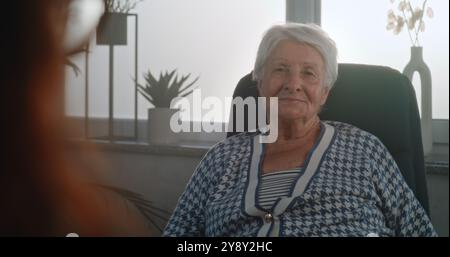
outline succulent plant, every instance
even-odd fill
[[[170,104],[173,99],[177,97],[185,97],[192,93],[195,88],[192,87],[197,81],[200,78],[198,77],[188,84],[184,86],[182,86],[186,83],[190,76],[190,74],[182,76],[179,80],[175,70],[170,72],[166,71],[165,73],[160,72],[159,79],[155,78],[150,71],[144,74],[144,78],[146,82],[145,86],[138,84],[138,91],[156,108],[161,108],[163,107],[170,108]]]

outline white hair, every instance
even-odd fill
[[[327,33],[318,26],[314,24],[287,23],[287,24],[273,26],[265,33],[259,46],[253,72],[253,80],[260,81],[262,78],[264,66],[271,53],[282,40],[289,40],[311,46],[319,52],[325,64],[325,77],[324,86],[331,89],[337,78],[338,73],[337,54],[337,50],[335,42],[329,37]]]

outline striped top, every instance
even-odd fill
[[[290,195],[292,189],[299,175],[302,171],[304,170],[300,168],[294,169],[274,172],[262,175],[260,185],[258,189],[257,194],[258,204],[263,208],[267,210],[271,210],[278,199],[282,197],[286,197]]]

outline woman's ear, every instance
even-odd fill
[[[257,83],[256,87],[257,85],[257,89],[260,97],[261,96],[263,95],[262,92],[263,94],[262,89],[262,84],[261,80],[258,80]]]
[[[328,87],[324,86],[322,89],[321,104],[322,105],[324,105],[328,97],[330,90]]]

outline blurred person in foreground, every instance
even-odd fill
[[[67,52],[76,52],[76,48],[68,49],[65,41],[67,34],[67,23],[70,16],[69,6],[77,1],[82,4],[99,1],[67,0],[14,0],[3,3],[4,11],[1,23],[1,84],[2,152],[2,167],[0,171],[0,236],[65,236],[70,233],[75,233],[81,236],[145,236],[153,233],[148,227],[146,220],[136,208],[120,195],[95,184],[99,183],[96,167],[82,166],[76,159],[83,159],[82,155],[75,158],[67,150],[66,125],[64,121],[63,94],[65,63]],[[94,151],[77,154],[89,156],[92,162]]]

